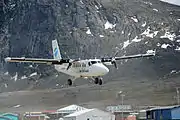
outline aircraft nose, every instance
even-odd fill
[[[109,71],[110,70],[106,67],[104,66],[102,67],[103,71],[102,69],[103,73],[103,74],[107,74]]]

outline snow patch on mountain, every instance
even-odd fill
[[[116,25],[115,23],[114,25],[112,24],[108,21],[104,24],[105,29],[111,29],[115,27]]]
[[[129,40],[128,40],[124,42],[122,50],[123,49],[127,47],[127,46],[131,44]]]
[[[158,42],[156,46],[160,47],[162,45],[159,43]]]
[[[148,5],[152,5],[152,3],[150,2],[143,2]]]
[[[147,37],[154,38],[156,35],[157,37],[157,35],[159,31],[151,31],[149,26],[143,33],[140,34],[143,35]]]
[[[24,76],[21,77],[21,79],[26,79],[27,78],[25,74]]]
[[[16,72],[15,76],[11,77],[11,79],[14,79],[15,83],[17,81],[18,77],[18,73]]]
[[[8,86],[8,84],[5,83],[4,86],[6,89]]]
[[[146,20],[145,23],[144,23],[140,26],[145,27],[147,23],[146,24]]]
[[[146,54],[151,54],[155,53],[155,50],[148,50],[147,49]]]
[[[121,33],[123,36],[124,32],[124,31],[122,31]]]
[[[171,47],[171,45],[167,44],[166,45],[165,43],[161,45],[161,48],[166,49],[168,48],[166,47]]]
[[[82,0],[79,1],[81,2],[79,3],[84,4]]]
[[[175,50],[177,51],[180,51],[180,47],[178,46],[177,45]]]
[[[100,9],[99,8],[96,4],[95,7],[96,9]]]
[[[91,30],[88,28],[90,27],[86,28],[88,29],[86,32],[86,34],[90,35],[88,34],[92,35]]]
[[[130,40],[125,41],[122,48],[123,49],[130,45],[131,43],[136,42],[141,42],[143,40],[137,37],[139,36],[136,36],[135,38],[130,41]]]
[[[30,65],[28,66],[31,68],[34,66]]]
[[[9,73],[10,72],[5,72],[4,75],[8,75]]]
[[[30,74],[30,77],[37,75],[37,72],[33,72],[35,73]]]
[[[176,40],[176,42],[180,42],[180,40]]]
[[[11,6],[12,8],[16,6],[16,4],[12,4]]]
[[[159,37],[162,38],[167,38],[172,41],[174,41],[175,36],[176,37],[175,33],[171,33],[167,31],[168,32],[164,32],[166,33],[162,36]]]
[[[160,10],[154,8],[153,10],[157,12]]]
[[[132,20],[137,23],[138,22],[138,18],[137,20],[136,16],[131,17]]]
[[[176,70],[172,70],[171,73],[172,75],[172,73],[176,73]]]
[[[105,36],[103,35],[99,35],[101,38]]]
[[[134,42],[139,42],[143,39],[138,39],[138,36],[137,36],[131,41]]]

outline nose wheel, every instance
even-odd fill
[[[70,86],[72,86],[73,83],[71,79],[68,79],[67,84]]]
[[[103,81],[102,78],[95,78],[94,81],[95,85],[96,84],[102,85]]]

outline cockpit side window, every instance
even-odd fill
[[[91,62],[88,62],[88,65],[91,66]]]
[[[101,61],[91,61],[87,63],[89,64],[87,65],[91,66],[92,64],[101,63]]]

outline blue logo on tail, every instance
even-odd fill
[[[57,57],[58,55],[58,49],[56,47],[54,50],[54,56]]]

